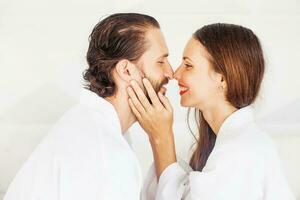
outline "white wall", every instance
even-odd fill
[[[274,132],[300,138],[300,132],[300,65],[300,2],[295,0],[266,0],[262,1],[256,0],[198,1],[150,1],[134,0],[130,1],[118,0],[107,1],[91,0],[80,1],[36,0],[19,1],[15,0],[0,0],[0,129],[0,193],[5,191],[13,176],[38,142],[61,115],[70,107],[76,103],[81,85],[81,72],[86,68],[85,55],[88,45],[88,37],[93,27],[101,17],[117,12],[143,12],[154,16],[159,20],[170,50],[170,61],[174,69],[179,65],[183,48],[187,40],[195,30],[208,23],[220,22],[237,23],[251,28],[260,38],[264,48],[267,62],[267,70],[261,94],[256,104],[256,117],[270,133]],[[179,106],[178,90],[175,82],[170,82],[168,89],[168,93],[175,110],[175,135],[179,154],[186,157],[192,139],[185,125],[186,110]],[[131,130],[133,146],[141,161],[144,173],[152,160],[150,149],[143,131],[136,124]],[[294,189],[300,185],[299,178],[291,180]],[[300,165],[292,156],[289,161],[293,167]],[[298,173],[289,177],[300,177]],[[285,148],[290,145],[285,141]],[[294,147],[299,146],[299,141]]]

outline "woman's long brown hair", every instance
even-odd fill
[[[263,77],[265,68],[263,53],[260,42],[256,35],[249,29],[238,25],[230,24],[218,23],[204,26],[193,34],[193,37],[203,45],[210,56],[210,63],[212,68],[218,73],[223,75],[227,84],[226,93],[226,100],[237,109],[247,106],[254,102],[258,94]],[[190,161],[190,165],[194,170],[201,171],[204,167],[210,154],[214,147],[216,139],[216,135],[204,118],[202,112],[199,110],[195,109],[194,115],[198,126],[199,136],[195,138],[196,140],[196,147]],[[189,120],[190,109],[187,116]]]

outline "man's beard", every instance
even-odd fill
[[[163,86],[167,84],[168,84],[169,81],[168,78],[162,78],[164,79],[158,82],[159,81],[155,81],[149,77],[146,76],[146,77],[150,82],[154,89],[156,93],[156,94],[161,91]],[[146,90],[145,93],[145,94],[150,103],[152,104],[152,102]]]
[[[167,84],[168,84],[169,80],[168,78],[164,77],[163,79],[159,81],[155,80],[150,77],[144,72],[143,68],[138,66],[138,70],[139,68],[141,73],[142,78],[147,78],[150,82],[156,93],[156,94],[161,91],[162,87]],[[151,104],[152,104],[152,102],[149,96],[145,87],[144,85],[143,88],[144,93]],[[165,94],[165,89],[163,94],[164,96]]]
[[[159,92],[164,85],[168,84],[168,79],[166,78],[162,78],[164,79],[159,82],[152,81],[149,77],[149,79],[153,87],[157,94]]]

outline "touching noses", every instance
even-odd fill
[[[174,79],[173,78],[174,72],[170,64],[168,63],[169,64],[165,67],[164,76],[170,80]]]
[[[177,80],[178,82],[180,80],[181,76],[181,67],[179,66],[176,70],[174,74],[173,73],[173,78]]]

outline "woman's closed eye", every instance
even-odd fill
[[[187,69],[191,69],[193,66],[189,64],[185,63],[184,64],[185,68]]]

